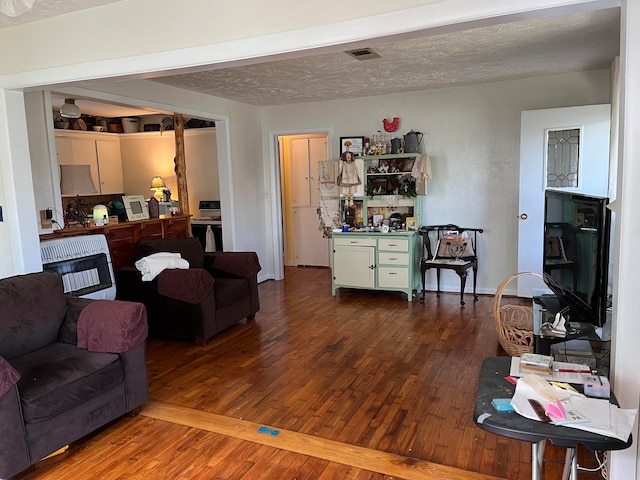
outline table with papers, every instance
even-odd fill
[[[511,398],[516,390],[516,386],[512,384],[505,378],[513,373],[511,357],[492,357],[484,360],[480,372],[476,396],[474,419],[478,427],[489,432],[532,443],[532,480],[540,480],[544,454],[544,447],[546,440],[558,446],[567,448],[563,480],[568,479],[570,474],[573,480],[577,479],[577,459],[574,451],[580,443],[592,450],[610,451],[628,448],[632,442],[631,435],[619,432],[617,402],[612,391],[610,400],[586,399],[577,401],[581,408],[590,408],[583,405],[584,400],[600,402],[596,410],[584,415],[590,419],[589,423],[579,423],[569,426],[556,425],[532,419],[515,412],[498,411],[491,405],[494,398]],[[563,376],[554,380],[574,383],[579,378],[568,380],[563,371]],[[629,411],[623,411],[623,423],[629,420]],[[589,429],[590,422],[598,428]],[[576,389],[581,391],[581,385],[575,384]],[[616,410],[610,415],[611,408]],[[611,419],[608,424],[606,419]],[[622,431],[626,428],[623,424]],[[612,431],[606,430],[605,426]]]

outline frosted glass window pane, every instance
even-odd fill
[[[578,187],[579,157],[580,129],[568,129],[570,130],[549,131],[547,143],[547,186],[556,188],[569,187]]]

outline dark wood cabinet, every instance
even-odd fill
[[[119,223],[112,223],[105,226],[94,227],[74,228],[56,231],[52,233],[40,235],[41,240],[71,236],[93,234],[102,234],[106,236],[110,251],[113,269],[133,265],[136,245],[141,239],[182,238],[191,237],[190,228],[190,216],[184,215],[178,215],[138,221]]]

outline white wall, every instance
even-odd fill
[[[403,134],[413,129],[424,133],[423,149],[431,158],[433,180],[428,187],[428,195],[423,198],[421,225],[453,223],[468,227],[479,227],[485,229],[478,242],[480,261],[478,287],[479,293],[493,293],[502,280],[517,271],[517,252],[520,114],[524,110],[588,104],[608,103],[610,77],[608,70],[520,80],[344,101],[263,108],[263,129],[265,137],[276,131],[329,127],[333,129],[331,153],[337,160],[339,136],[370,136],[375,130],[383,130],[382,118],[400,117],[398,133]],[[443,272],[442,288],[455,291],[459,290],[459,278],[452,272]],[[435,288],[435,274],[428,276],[429,285]]]
[[[150,181],[153,176],[158,175],[162,177],[166,185],[171,191],[173,200],[178,199],[177,179],[174,171],[175,143],[174,131],[126,134],[120,136],[120,141],[124,179],[125,195],[142,194],[146,197],[151,196]],[[191,215],[198,216],[198,200],[220,199],[218,171],[216,128],[197,129],[185,129],[184,136],[187,181],[189,198],[189,211]]]

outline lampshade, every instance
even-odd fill
[[[98,193],[92,178],[90,165],[74,164],[76,165],[60,165],[60,177],[61,195],[89,195]]]
[[[65,103],[61,106],[60,111],[60,115],[65,118],[80,118],[81,116],[80,108],[75,104],[75,99],[65,99]]]
[[[159,189],[163,189],[167,188],[161,176],[154,176],[151,181],[151,188],[152,190]]]
[[[1,13],[10,17],[16,17],[22,15],[32,9],[33,5],[35,4],[36,0],[2,0],[0,3],[0,13]]]

